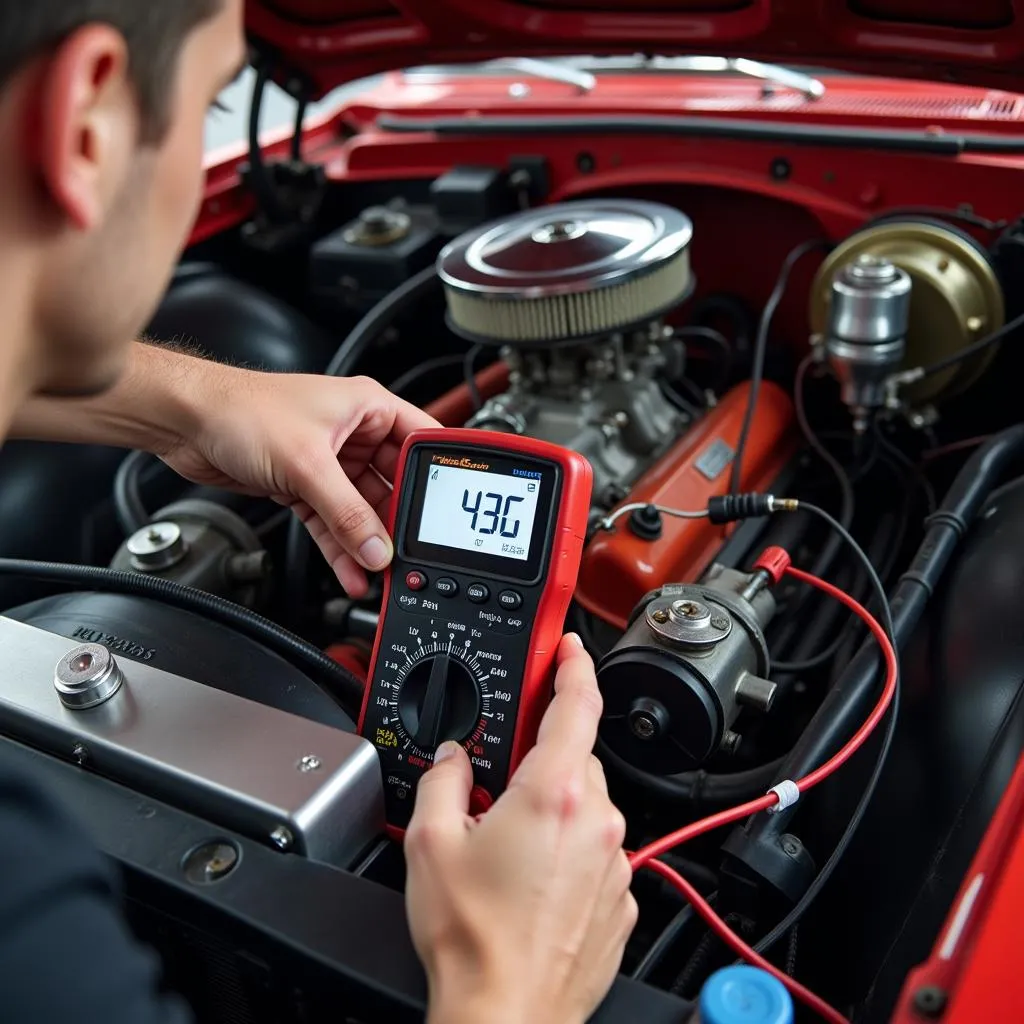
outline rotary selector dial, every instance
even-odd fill
[[[417,662],[404,678],[399,693],[398,714],[401,725],[418,749],[431,751],[447,740],[464,741],[478,724],[481,700],[477,681],[467,666],[445,651],[433,657]]]
[[[484,673],[477,671],[478,664],[467,648],[438,642],[424,645],[413,651],[396,678],[391,701],[392,720],[402,735],[419,754],[430,756],[441,743],[450,740],[465,744],[477,741],[484,730],[489,713],[490,695],[487,689]]]

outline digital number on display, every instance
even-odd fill
[[[540,485],[539,480],[453,467],[435,466],[429,469],[418,538],[421,542],[521,560],[528,559]]]

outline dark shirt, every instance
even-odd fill
[[[92,846],[85,831],[37,782],[14,768],[0,753],[0,1018],[6,1024],[39,1024],[72,1020],[84,1024],[187,1024],[192,1017],[182,1001],[159,992],[161,968],[158,956],[135,941],[120,913],[117,876],[111,864]]]

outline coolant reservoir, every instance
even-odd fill
[[[783,984],[770,974],[762,969],[746,965],[732,965],[716,972],[705,982],[700,995],[698,1016],[690,1024],[793,1024],[794,1012],[791,996]]]

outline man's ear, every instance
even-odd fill
[[[100,24],[85,27],[69,37],[47,61],[41,75],[38,112],[39,122],[35,129],[37,168],[54,204],[74,227],[83,231],[97,227],[120,192],[134,148],[138,145],[139,119],[135,93],[130,80],[127,47],[124,38],[112,28]]]

